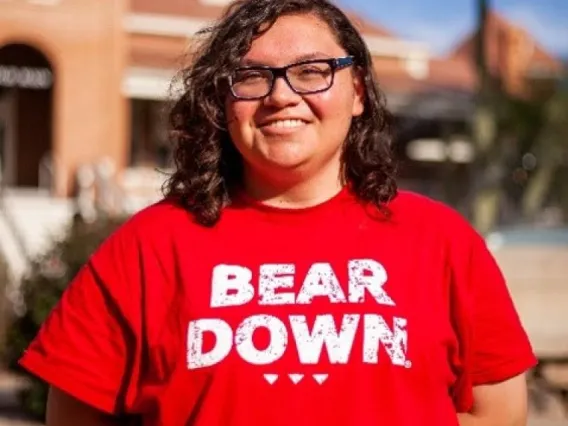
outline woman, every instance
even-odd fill
[[[365,43],[343,13],[327,0],[258,0],[237,2],[201,41],[201,47],[184,73],[185,91],[171,114],[177,145],[175,156],[177,169],[168,184],[165,200],[137,214],[99,248],[72,283],[20,363],[51,385],[47,425],[103,425],[120,423],[120,416],[139,416],[145,425],[253,425],[432,425],[441,426],[524,425],[526,421],[526,390],[523,373],[536,362],[499,270],[480,237],[452,210],[421,196],[396,190],[388,138],[389,115],[384,108]]]

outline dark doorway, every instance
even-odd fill
[[[0,169],[3,184],[8,186],[25,187],[50,187],[52,179],[51,162],[53,114],[53,70],[49,61],[41,52],[30,46],[22,44],[11,44],[0,48]]]

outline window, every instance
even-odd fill
[[[133,99],[131,102],[131,151],[130,166],[138,166],[157,167],[164,169],[170,166],[171,147],[168,137],[168,115],[167,104],[164,102],[149,100]]]

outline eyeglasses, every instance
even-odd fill
[[[354,65],[354,56],[348,56],[339,58],[303,61],[283,67],[254,66],[238,68],[229,79],[231,93],[236,99],[247,100],[258,100],[266,97],[272,92],[276,79],[280,77],[284,78],[288,85],[295,93],[303,95],[324,92],[332,87],[336,71]]]

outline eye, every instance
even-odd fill
[[[303,79],[324,78],[328,76],[331,72],[331,69],[327,63],[314,63],[310,64],[305,64],[294,67],[289,70],[290,73],[297,78]]]
[[[234,80],[235,83],[253,83],[261,81],[265,81],[268,77],[266,71],[260,70],[240,70],[235,73]]]
[[[303,74],[324,74],[328,72],[329,68],[324,66],[312,65],[306,65],[299,70]]]

